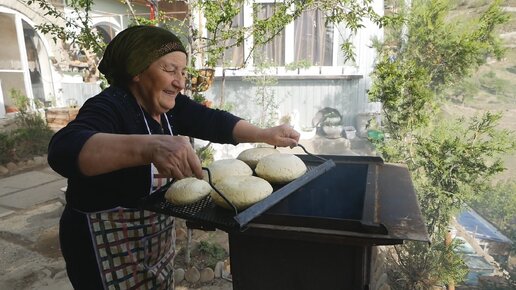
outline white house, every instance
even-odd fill
[[[320,109],[327,107],[335,108],[341,113],[343,125],[356,126],[356,118],[359,113],[371,111],[374,106],[368,104],[367,91],[370,85],[370,73],[372,72],[376,54],[372,46],[372,39],[382,39],[383,30],[366,20],[364,29],[360,29],[356,35],[352,37],[356,55],[356,63],[345,62],[343,53],[340,48],[345,39],[351,33],[342,25],[325,25],[325,17],[319,10],[312,10],[305,12],[293,22],[287,25],[284,31],[277,36],[261,51],[267,59],[277,65],[261,73],[277,79],[277,84],[271,87],[268,93],[273,94],[277,103],[280,118],[286,115],[290,115],[297,119],[297,127],[308,130],[313,128],[312,120]],[[222,87],[222,67],[216,68],[216,79],[212,88],[205,94],[216,102],[223,93],[225,102],[231,103],[240,115],[252,119],[256,119],[256,112],[261,110],[256,106],[257,86],[251,82],[245,81],[245,77],[255,73],[252,54],[245,69],[224,71],[224,87]],[[244,6],[243,12],[233,20],[237,25],[250,26],[253,22],[253,4],[256,4],[260,12],[257,17],[268,18],[277,0],[256,0]],[[251,49],[253,40],[251,36],[243,46],[229,50],[232,65],[238,66]],[[305,69],[287,70],[288,65],[300,61],[309,62],[311,66]],[[383,15],[383,1],[374,1],[375,12]]]
[[[262,49],[264,56],[276,65],[262,73],[277,80],[276,84],[268,89],[267,93],[273,96],[276,118],[289,116],[299,130],[313,130],[312,121],[319,110],[328,107],[338,110],[342,116],[342,125],[359,127],[364,124],[356,116],[379,109],[368,103],[367,92],[370,85],[370,76],[376,56],[372,44],[372,38],[382,39],[382,30],[366,20],[365,26],[352,38],[356,54],[356,63],[345,62],[340,46],[349,33],[342,25],[325,25],[324,15],[317,10],[307,11],[291,24],[268,45]],[[51,21],[55,23],[59,20],[49,18],[37,9],[37,5],[27,5],[25,1],[0,0],[0,39],[3,44],[0,48],[0,119],[9,110],[13,102],[9,94],[10,90],[15,89],[31,98],[55,106],[66,106],[70,103],[82,104],[85,100],[100,90],[97,83],[85,83],[83,77],[92,64],[77,56],[78,52],[68,45],[60,41],[54,42],[51,36],[42,34],[34,29],[35,25]],[[102,33],[106,42],[112,39],[116,34],[129,25],[132,14],[151,18],[158,10],[180,20],[184,19],[188,12],[188,5],[183,1],[167,2],[169,1],[133,0],[132,11],[122,1],[110,0],[97,0],[91,12],[92,26]],[[205,92],[205,96],[216,104],[222,99],[243,117],[255,122],[261,109],[257,98],[260,94],[257,84],[246,80],[246,76],[257,75],[252,56],[244,69],[228,70],[218,66],[215,71],[215,80],[211,88]],[[278,0],[256,0],[248,2],[234,20],[235,25],[251,26],[253,22],[253,4],[261,10],[257,17],[267,17]],[[249,51],[253,41],[251,36],[243,46],[226,51],[231,59],[230,66],[238,66]],[[299,61],[310,62],[310,68],[287,70],[288,65]],[[69,15],[71,10],[65,6],[65,0],[52,0],[54,5]],[[202,30],[204,20],[202,14],[192,13],[197,18],[192,22]],[[373,1],[375,11],[381,15],[383,11],[383,0]]]

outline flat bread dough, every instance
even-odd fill
[[[169,188],[165,194],[165,199],[171,203],[175,205],[186,205],[197,202],[208,195],[212,189],[208,182],[198,179],[194,177],[190,177],[175,181]]]
[[[303,175],[307,170],[305,163],[300,158],[295,155],[286,153],[280,153],[278,154],[271,154],[260,159],[255,169],[256,174],[260,177],[274,184],[282,184],[287,183]]]
[[[233,203],[238,210],[244,209],[262,200],[268,196],[273,192],[272,186],[264,179],[254,176],[231,176],[233,177],[228,177],[221,180],[217,183],[216,188],[229,200]],[[214,203],[219,206],[228,209],[233,209],[213,188],[210,195]]]
[[[252,148],[244,150],[237,156],[237,159],[244,161],[250,167],[254,170],[257,164],[260,159],[271,154],[281,153],[280,152],[280,151],[274,148],[270,147],[259,147],[255,148]]]
[[[240,160],[236,159],[221,159],[213,162],[207,167],[210,171],[212,184],[217,184],[219,180],[226,177],[233,176],[251,176],[253,173],[252,169],[244,162]],[[207,171],[204,170],[203,173],[205,181],[209,181]]]

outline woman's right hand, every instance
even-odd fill
[[[187,137],[180,136],[160,135],[153,135],[156,139],[152,141],[153,145],[149,147],[150,151],[151,161],[157,169],[159,173],[167,177],[171,177],[176,179],[180,179],[193,176],[199,178],[203,178],[201,163]]]
[[[167,177],[172,177],[178,179],[193,176],[200,178],[203,176],[201,164],[187,137],[164,135],[127,135],[119,134],[97,133],[90,137],[81,150],[79,157],[79,168],[84,176],[93,176],[131,167],[145,165],[153,163],[161,174]]]

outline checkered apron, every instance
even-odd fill
[[[174,218],[169,216],[145,210],[119,207],[105,211],[87,214],[100,273],[104,284],[104,289],[174,289],[173,272],[173,261],[175,254],[175,237]],[[156,189],[166,184],[169,180],[161,177],[152,163],[150,176],[151,182],[150,194]],[[165,118],[171,135],[172,129],[166,113]],[[151,131],[144,115],[144,119],[149,135]]]
[[[169,216],[145,210],[119,207],[105,211],[87,214],[100,273],[104,284],[104,289],[173,289],[173,261],[175,254],[175,239],[174,218]],[[160,178],[154,178],[154,185],[166,183]]]

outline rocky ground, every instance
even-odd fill
[[[67,181],[43,164],[33,168],[27,168],[11,171],[7,174],[0,176],[0,289],[19,290],[35,289],[42,290],[67,290],[72,289],[67,277],[64,261],[61,255],[58,240],[58,224],[61,213],[64,207],[64,194],[62,190]],[[183,290],[193,289],[216,290],[232,290],[229,271],[227,233],[219,231],[208,232],[197,230],[191,230],[191,240],[188,244],[188,231],[183,220],[179,220],[176,229],[179,254],[176,258],[177,278],[176,289]],[[217,257],[221,260],[213,260],[212,253],[197,250],[201,242],[223,250],[224,255]],[[186,263],[186,248],[189,244],[190,251],[190,263]],[[210,266],[205,262],[210,260]]]

